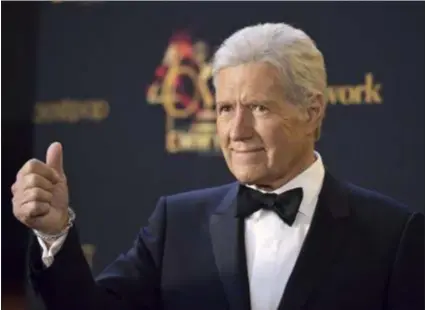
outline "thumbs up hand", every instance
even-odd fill
[[[31,229],[35,229],[45,234],[56,234],[62,231],[66,227],[68,220],[68,210],[69,198],[67,182],[63,166],[63,151],[61,143],[55,142],[50,145],[47,151],[45,163],[36,159],[32,159],[25,163],[18,173],[15,182],[12,186],[13,200],[13,211],[14,215],[18,220]]]

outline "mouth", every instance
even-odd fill
[[[247,149],[241,150],[231,149],[232,152],[239,154],[244,154],[257,153],[265,150],[262,148],[255,148],[253,149]]]

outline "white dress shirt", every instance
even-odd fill
[[[65,234],[52,243],[52,244],[49,249],[44,241],[41,238],[37,237],[39,243],[42,249],[42,260],[44,264],[46,267],[50,267],[54,260],[54,255],[56,255],[61,248],[67,236],[67,234]]]
[[[325,172],[320,154],[315,152],[316,160],[309,168],[280,188],[272,192],[278,194],[296,187],[303,187],[303,199],[294,223],[290,226],[283,222],[278,215],[271,211],[261,209],[245,220],[245,236],[247,267],[250,291],[251,310],[276,310],[297,259],[310,225],[322,186]],[[66,234],[53,243],[49,249],[39,237],[38,240],[43,250],[41,259],[47,268],[53,263],[55,254],[59,251],[66,238]],[[265,192],[251,185],[250,187]]]
[[[297,187],[303,187],[303,198],[293,226],[288,226],[275,212],[262,209],[256,212],[245,220],[245,236],[247,267],[250,291],[251,310],[276,310],[279,304],[289,278],[294,267],[311,222],[322,186],[325,172],[320,154],[316,153],[316,161],[306,170],[280,188],[272,192],[278,194]],[[260,190],[252,186],[252,188]]]

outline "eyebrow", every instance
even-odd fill
[[[244,105],[249,105],[253,104],[260,105],[272,105],[276,104],[276,101],[270,100],[251,100],[249,101],[241,103]],[[221,102],[216,102],[216,105],[231,105],[235,104],[235,102],[227,101],[219,101]]]
[[[245,104],[250,104],[267,105],[272,105],[276,103],[275,101],[271,100],[252,100],[248,102]]]

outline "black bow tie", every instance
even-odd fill
[[[245,186],[240,185],[237,207],[237,216],[244,218],[249,216],[259,210],[263,209],[275,211],[284,222],[291,226],[295,220],[300,205],[303,197],[303,192],[302,188],[295,188],[278,195],[269,193],[265,194]]]

